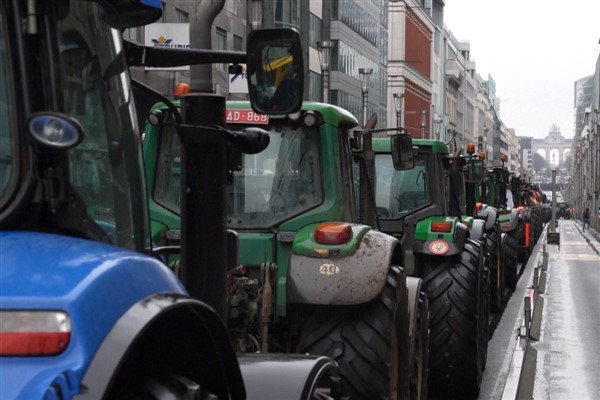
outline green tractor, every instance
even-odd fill
[[[530,208],[530,220],[532,240],[532,248],[540,237],[544,227],[545,212],[543,206],[546,200],[546,196],[541,191],[538,186],[530,182],[521,183],[522,190],[521,193],[521,199],[520,204],[525,204],[529,210]]]
[[[467,183],[468,203],[468,210],[472,210],[475,218],[485,221],[485,247],[489,258],[490,276],[490,301],[491,311],[495,313],[501,313],[510,295],[509,290],[514,289],[518,277],[517,262],[517,247],[515,237],[510,235],[512,230],[510,224],[501,224],[500,216],[511,216],[505,212],[506,200],[506,190],[500,191],[501,182],[508,181],[505,176],[507,172],[503,167],[495,167],[487,172],[485,166],[485,152],[473,157],[475,146],[471,145],[467,175],[476,177]],[[471,172],[478,171],[477,175]],[[517,220],[515,211],[515,223]],[[504,198],[504,203],[500,200]],[[491,200],[491,205],[487,202]]]
[[[427,399],[428,303],[420,277],[407,277],[404,269],[403,252],[399,240],[365,223],[374,194],[357,191],[359,177],[354,175],[354,159],[364,153],[368,155],[370,131],[365,129],[359,132],[357,119],[344,109],[328,104],[305,102],[300,112],[288,115],[263,115],[252,110],[249,101],[227,103],[226,119],[230,130],[262,129],[268,133],[269,143],[263,152],[232,157],[239,163],[230,166],[226,196],[226,227],[236,232],[239,243],[239,260],[228,273],[228,329],[237,351],[299,352],[329,356],[339,363],[342,395],[355,399],[395,398]],[[179,237],[179,170],[180,144],[170,123],[169,110],[164,104],[157,104],[152,111],[155,124],[147,124],[143,143],[149,188],[151,216],[154,240],[165,246],[176,245]],[[397,135],[397,141],[409,168],[413,150],[409,135]],[[468,259],[476,258],[478,250],[470,243]],[[171,265],[177,268],[177,259],[171,259]]]
[[[444,142],[432,140],[413,140],[415,152],[414,168],[406,170],[395,170],[390,162],[396,155],[389,138],[375,138],[372,145],[375,152],[375,199],[379,228],[400,240],[405,253],[405,267],[409,276],[422,278],[428,296],[430,315],[430,332],[429,393],[436,397],[452,398],[477,397],[487,356],[489,320],[489,273],[482,243],[484,239],[484,221],[466,215],[465,173],[466,158],[450,154],[448,147]]]
[[[486,176],[479,190],[481,203],[478,207],[478,215],[486,216],[490,207],[498,212],[496,217],[501,235],[501,245],[500,264],[503,268],[504,276],[504,287],[508,290],[514,290],[516,286],[524,265],[519,257],[520,250],[519,245],[519,238],[524,235],[525,228],[524,221],[521,215],[521,211],[513,206],[513,194],[508,189],[511,184],[511,174],[504,165],[505,158],[501,157],[501,163],[495,165],[486,171]],[[498,300],[503,296],[499,289],[495,297],[492,293],[492,303]],[[501,282],[502,276],[498,275],[498,282]]]
[[[556,218],[559,219],[561,218],[566,219],[570,219],[571,217],[571,208],[569,204],[569,203],[562,202],[558,202],[557,205]]]
[[[533,248],[541,235],[543,228],[543,214],[541,193],[528,182],[514,175],[511,180],[511,189],[514,203],[519,215],[519,223],[516,235],[518,252],[518,260],[525,265],[533,252]]]

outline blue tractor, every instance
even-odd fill
[[[122,30],[156,21],[162,13],[160,0],[60,0],[48,1],[6,0],[0,4],[0,168],[0,397],[4,399],[121,399],[141,398],[168,399],[321,398],[335,395],[337,382],[335,362],[320,356],[259,354],[237,358],[221,316],[220,301],[215,294],[226,287],[219,279],[236,256],[235,234],[203,218],[208,214],[223,215],[208,202],[201,211],[191,212],[181,231],[181,282],[159,259],[172,249],[157,249],[150,240],[150,226],[136,110],[128,67],[151,61],[184,64],[246,62],[246,53],[187,49],[161,54],[170,49],[150,49],[122,41]],[[261,131],[232,133],[222,128],[225,100],[212,94],[183,97],[177,129],[188,156],[181,161],[185,172],[182,184],[184,216],[187,203],[206,197],[218,201],[226,180],[230,154],[259,151],[266,146]],[[259,60],[265,46],[303,58],[288,47],[289,29],[249,38],[248,54]],[[259,63],[252,81],[259,86],[268,74]],[[203,152],[212,154],[214,165],[202,165]],[[299,99],[284,112],[299,107]],[[212,254],[210,269],[205,260]]]

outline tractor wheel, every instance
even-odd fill
[[[518,270],[517,243],[514,232],[510,232],[512,233],[507,234],[503,244],[502,255],[502,259],[504,267],[506,287],[510,289],[515,289],[519,278]]]
[[[429,312],[427,294],[419,289],[416,312],[410,314],[415,314],[414,328],[411,334],[415,336],[412,342],[410,360],[412,360],[412,370],[410,374],[410,400],[424,400],[428,399],[427,388],[429,353]]]
[[[517,242],[519,247],[518,250],[518,261],[524,264],[526,264],[528,260],[529,256],[529,247],[525,247],[526,245],[526,231],[525,227],[526,223],[524,220],[520,219],[518,223],[517,230],[516,235],[517,233]]]
[[[381,398],[398,399],[412,398],[409,392],[411,379],[409,375],[409,325],[407,288],[404,270],[395,266],[391,266],[385,285],[379,297],[365,304],[349,306],[318,306],[314,308],[303,325],[298,351],[303,353],[326,355],[338,362],[342,385],[342,398],[361,399],[377,399]]]
[[[533,243],[537,243],[537,242],[540,238],[541,235],[542,237],[542,231],[544,228],[543,214],[544,210],[543,211],[540,207],[536,207],[533,209],[532,218],[532,222],[534,225],[534,233],[533,237],[534,239]]]
[[[490,271],[486,257],[483,243],[472,239],[471,243],[475,249],[479,251],[479,259],[482,260],[480,264],[480,272],[479,299],[478,305],[479,309],[478,314],[483,317],[478,318],[480,336],[481,340],[479,340],[482,367],[485,368],[487,361],[487,355],[489,336],[490,301]]]
[[[491,311],[497,313],[501,311],[503,306],[503,295],[505,286],[504,277],[503,265],[500,261],[501,258],[498,256],[499,242],[500,238],[497,231],[495,229],[486,234],[485,246],[488,254],[488,261],[490,280],[490,305]]]
[[[218,397],[202,390],[199,384],[183,376],[172,374],[165,374],[155,376],[151,375],[140,374],[130,381],[123,381],[119,382],[110,395],[110,399],[121,400],[164,400],[168,399],[179,400],[195,399],[202,400],[217,400]]]
[[[489,300],[483,292],[487,293],[484,269],[481,264],[479,243],[467,239],[460,255],[453,257],[425,257],[425,286],[428,294],[430,314],[430,352],[429,375],[429,393],[432,397],[455,398],[478,397],[485,360],[488,338],[483,326],[488,326],[485,314],[485,306]]]

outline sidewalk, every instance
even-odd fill
[[[580,232],[580,233],[584,235],[588,241],[590,240],[594,240],[598,242],[600,245],[600,232],[599,232],[593,228],[590,228],[583,232],[583,225],[582,221],[576,220],[571,220],[575,225],[575,226]],[[599,253],[600,252],[600,248],[596,245],[596,249]]]

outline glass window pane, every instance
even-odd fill
[[[12,135],[13,130],[11,124],[12,120],[11,115],[14,115],[12,100],[9,90],[9,67],[7,45],[4,29],[4,18],[0,19],[0,115],[3,115],[0,119],[0,206],[5,202],[11,192],[10,188],[15,176],[16,158],[17,153],[13,151],[14,142]]]
[[[178,9],[176,9],[176,22],[181,23],[189,23],[189,14],[186,12],[182,10]]]

